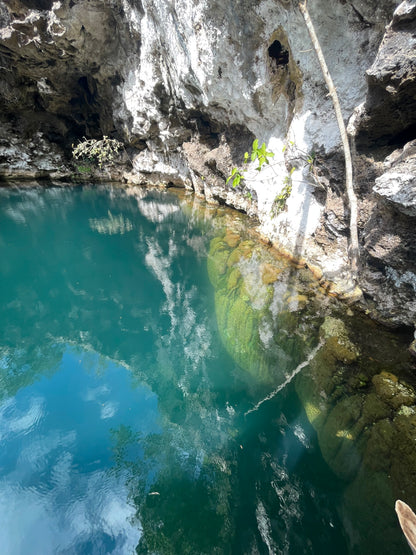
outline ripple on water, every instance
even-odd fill
[[[59,486],[45,491],[39,496],[39,490],[5,482],[0,482],[0,521],[2,525],[2,553],[12,554],[23,553],[43,554],[50,553],[132,553],[140,539],[139,526],[134,522],[135,510],[127,500],[127,492],[122,478],[116,478],[101,471],[94,472],[90,475],[80,475],[76,487],[70,476],[71,472],[67,465],[69,461],[63,461],[60,471]],[[31,531],[22,535],[22,530]]]
[[[3,402],[0,407],[0,440],[7,438],[10,434],[17,435],[25,435],[29,434],[34,430],[41,420],[44,414],[44,399],[40,397],[32,397],[24,402],[22,406],[18,405],[15,399],[8,399]]]

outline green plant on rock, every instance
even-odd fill
[[[254,139],[252,147],[251,160],[253,163],[256,159],[260,165],[256,169],[261,172],[262,167],[265,163],[268,164],[270,163],[269,158],[274,158],[274,153],[270,151],[270,152],[266,151],[266,145],[264,141],[260,148],[258,139]],[[246,164],[248,160],[248,154],[246,151],[244,160]]]
[[[259,147],[259,139],[253,140],[251,155],[247,151],[244,155],[244,164],[246,167],[249,162],[249,157],[252,163],[257,160],[258,164],[257,171],[261,171],[263,165],[271,163],[269,159],[274,157],[274,153],[266,150],[266,145],[264,141]],[[244,178],[243,172],[244,174],[247,170],[246,169],[240,170],[235,167],[232,171],[226,182],[227,183],[232,180],[232,185],[234,188],[238,186]]]
[[[319,179],[316,173],[316,164],[317,156],[315,152],[316,151],[306,152],[298,148],[293,141],[288,141],[283,147],[282,152],[290,151],[297,160],[301,160],[303,164],[308,166],[308,170],[315,182],[319,183]],[[292,166],[288,174],[284,179],[284,185],[279,194],[275,197],[271,211],[272,216],[276,216],[286,208],[287,199],[290,197],[293,184],[292,175],[296,168]]]
[[[232,185],[234,188],[238,186],[243,178],[243,176],[241,172],[236,168],[233,168],[231,174],[227,179],[226,183],[228,184],[228,183],[232,178]]]
[[[283,153],[288,152],[294,157],[301,160],[305,165],[308,165],[310,173],[314,173],[315,166],[317,161],[317,154],[314,150],[307,152],[299,148],[295,145],[294,141],[288,141],[284,146],[282,150]]]
[[[244,174],[247,170],[246,168],[249,161],[253,162],[258,161],[257,171],[261,171],[265,164],[270,165],[270,159],[276,155],[271,151],[267,151],[265,141],[259,146],[259,139],[253,140],[251,155],[247,151],[244,155],[244,169],[241,170],[236,167],[233,168],[231,173],[226,182],[227,184],[231,181],[234,188],[240,185],[243,180],[245,180]],[[296,168],[292,167],[289,173],[284,179],[283,188],[275,198],[272,207],[271,212],[272,216],[276,216],[286,208],[287,199],[291,196],[293,183],[292,179],[292,175]],[[316,181],[317,179],[315,170],[316,156],[315,151],[305,152],[295,147],[294,141],[288,141],[282,149],[283,153],[288,149],[295,152],[297,158],[302,160],[304,164],[309,166],[309,171],[313,176]],[[249,191],[246,195],[247,199],[252,199],[252,195]],[[271,169],[274,171],[272,164]]]
[[[78,145],[72,145],[72,154],[75,159],[83,161],[85,163],[89,163],[89,165],[78,166],[80,172],[86,173],[86,168],[96,165],[101,169],[106,165],[111,165],[124,147],[124,146],[120,141],[105,136],[101,139],[88,139],[84,138]]]
[[[292,167],[288,175],[284,179],[284,185],[282,189],[278,195],[274,199],[271,212],[273,216],[276,216],[286,208],[287,199],[289,198],[292,191],[292,175],[296,168]]]
[[[78,173],[83,174],[91,173],[93,169],[92,165],[80,164],[75,166]]]

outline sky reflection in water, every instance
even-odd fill
[[[256,366],[256,351],[245,369],[231,357],[236,344],[218,324],[223,298],[218,288],[215,294],[208,278],[206,261],[211,239],[217,235],[209,212],[198,212],[171,195],[136,190],[133,196],[115,188],[81,188],[74,189],[0,190],[0,319],[0,512],[2,553],[13,555],[24,553],[133,553],[161,553],[165,554],[234,553],[349,553],[341,499],[343,487],[322,460],[314,432],[288,378],[318,345],[319,314],[298,293],[296,284],[285,279],[268,286],[260,282],[264,265],[260,258],[241,259],[234,274],[248,285],[241,298],[265,314],[257,323],[262,372]],[[282,276],[292,271],[282,262]],[[240,303],[237,285],[231,292]],[[228,312],[224,321],[233,329]]]
[[[114,463],[110,440],[112,431],[122,424],[143,435],[159,432],[156,395],[146,386],[132,388],[130,372],[125,368],[110,361],[99,360],[99,355],[83,352],[66,344],[60,366],[52,377],[42,377],[31,385],[19,391],[15,397],[6,399],[0,407],[0,421],[1,439],[7,447],[0,452],[0,465],[2,477],[0,484],[0,521],[2,525],[2,553],[9,553],[97,553],[131,553],[140,539],[140,529],[134,519],[135,509],[128,500],[126,473],[111,472]]]

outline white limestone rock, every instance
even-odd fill
[[[394,171],[392,170],[387,172],[380,177],[376,179],[376,183],[373,189],[375,193],[391,204],[404,214],[409,216],[416,217],[416,173],[409,173]],[[416,171],[416,163],[415,168]]]

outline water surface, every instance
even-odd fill
[[[0,189],[0,444],[0,511],[2,554],[55,553],[268,554],[392,553],[405,547],[394,518],[386,469],[365,467],[365,449],[357,446],[357,462],[346,449],[346,470],[332,452],[355,444],[351,424],[335,448],[313,418],[331,414],[346,400],[359,396],[361,406],[370,406],[361,391],[383,393],[384,370],[398,369],[409,383],[407,400],[400,405],[412,411],[411,366],[399,337],[383,331],[327,298],[305,270],[296,269],[264,247],[257,246],[243,216],[203,206],[169,193],[103,187]],[[321,406],[310,393],[312,370],[319,367]],[[375,475],[385,496],[361,491],[360,479],[372,484]],[[343,319],[350,336],[347,343],[332,342]],[[369,501],[388,507],[377,514]],[[374,441],[360,430],[359,441]],[[356,343],[365,334],[367,348]],[[324,404],[331,395],[331,410]]]

